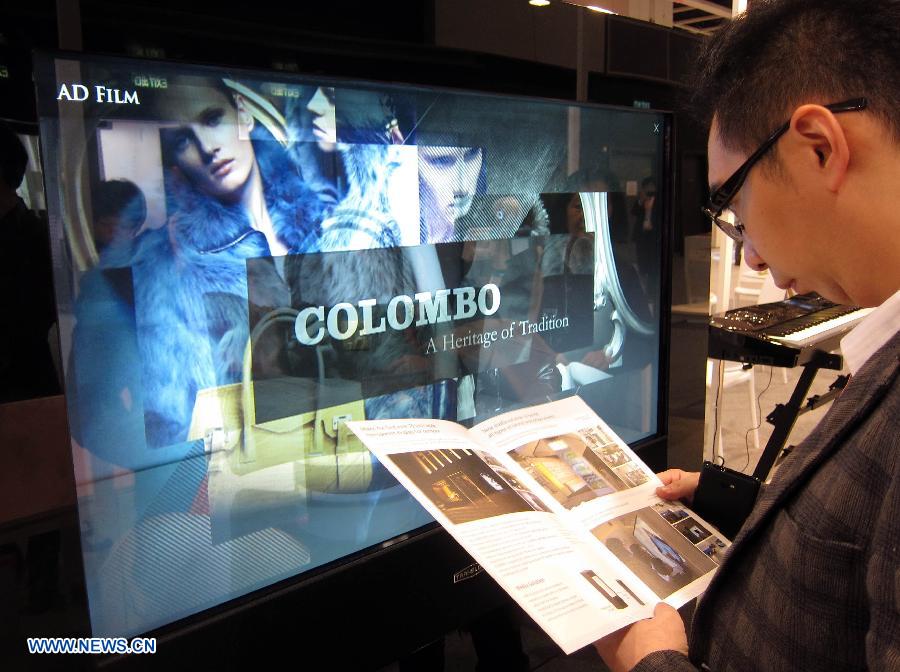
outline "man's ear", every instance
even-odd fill
[[[842,185],[846,176],[850,159],[850,149],[844,129],[831,111],[819,105],[807,104],[797,108],[791,117],[789,134],[791,146],[801,152],[799,166],[810,170],[824,182],[824,186],[830,191],[837,192]]]

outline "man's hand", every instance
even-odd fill
[[[690,503],[698,486],[700,474],[699,472],[687,472],[680,469],[672,469],[659,473],[658,476],[664,485],[656,489],[656,493],[660,498],[668,500],[677,500],[684,499]]]
[[[661,603],[656,606],[653,618],[639,621],[607,636],[594,643],[596,650],[612,672],[629,672],[646,656],[656,651],[675,650],[687,655],[688,647],[684,624],[678,612],[667,604]]]

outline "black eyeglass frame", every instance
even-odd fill
[[[771,134],[725,182],[711,194],[706,205],[702,208],[702,212],[708,216],[724,233],[737,242],[742,242],[744,226],[740,222],[733,224],[721,218],[722,213],[740,190],[754,165],[766,154],[787,131],[790,127],[790,119]],[[837,103],[823,106],[834,114],[862,110],[867,107],[868,101],[864,96]]]

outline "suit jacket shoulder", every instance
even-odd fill
[[[900,413],[900,333],[896,335],[863,366],[812,433],[794,450],[763,494],[702,600],[694,621],[691,660],[706,662],[712,670],[739,669],[793,670],[812,669],[845,670],[866,669],[868,653],[872,665],[882,649],[894,648],[896,656],[898,635],[890,634],[878,644],[873,628],[873,605],[881,604],[879,631],[900,633],[900,609],[887,604],[896,591],[896,542],[885,542],[897,533],[895,520],[900,476],[900,440],[897,430]]]

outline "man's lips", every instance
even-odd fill
[[[796,280],[790,279],[785,279],[783,280],[775,279],[775,283],[778,288],[783,290],[787,290],[794,286]]]

